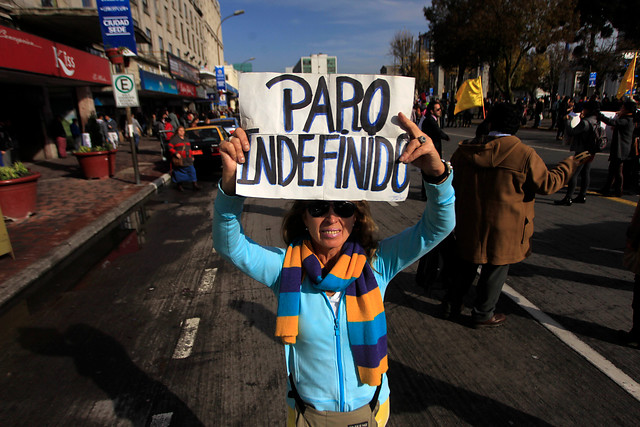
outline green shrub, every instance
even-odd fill
[[[8,166],[0,167],[0,181],[8,180],[13,179],[24,177],[32,174],[23,163],[19,162],[15,162],[12,166]]]
[[[80,153],[84,153],[102,151],[108,151],[111,149],[105,146],[95,146],[90,147],[82,146],[77,150],[74,152]]]

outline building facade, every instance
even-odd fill
[[[328,74],[335,74],[338,72],[337,67],[337,57],[333,56],[329,56],[326,54],[312,54],[311,56],[305,57],[301,57],[295,66],[290,70],[295,73],[305,73]]]
[[[0,108],[0,122],[9,124],[19,146],[15,156],[24,160],[54,158],[58,155],[51,133],[50,126],[56,116],[62,116],[68,124],[76,117],[83,126],[95,111],[108,113],[116,117],[124,115],[124,110],[115,108],[110,74],[117,70],[105,57],[96,0],[0,0],[0,49],[18,54],[5,56],[0,63],[0,87],[7,100]],[[203,112],[215,107],[220,93],[215,89],[214,66],[224,64],[224,47],[222,42],[219,0],[130,0],[131,13],[134,23],[138,55],[127,60],[126,72],[134,75],[141,106],[133,110],[143,122],[149,122],[152,112],[167,107],[174,110],[187,109]],[[69,75],[59,71],[65,69],[64,61],[77,65],[77,71]],[[35,50],[31,56],[22,54],[35,46],[44,47],[40,56]],[[89,75],[81,67],[93,63],[97,69]],[[237,89],[229,87],[229,97],[237,96]]]

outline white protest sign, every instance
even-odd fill
[[[244,196],[268,198],[400,201],[406,199],[409,185],[408,166],[397,161],[409,138],[399,125],[397,114],[402,111],[408,118],[411,112],[414,93],[414,78],[377,75],[338,75],[308,74],[242,73],[240,77],[239,90],[242,95],[240,110],[242,126],[247,131],[251,146],[246,163],[238,168],[236,192]]]

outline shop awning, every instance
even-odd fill
[[[227,92],[229,92],[233,94],[233,95],[237,97],[239,95],[239,91],[228,83],[226,83],[226,88]]]

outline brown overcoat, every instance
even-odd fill
[[[460,255],[465,260],[479,264],[505,265],[519,262],[530,254],[530,239],[533,233],[533,226],[535,194],[551,194],[561,189],[574,172],[576,165],[572,159],[565,159],[550,171],[534,149],[524,144],[515,136],[492,137],[484,136],[475,139],[461,142],[451,158],[454,174],[453,184],[456,192],[456,238]]]

